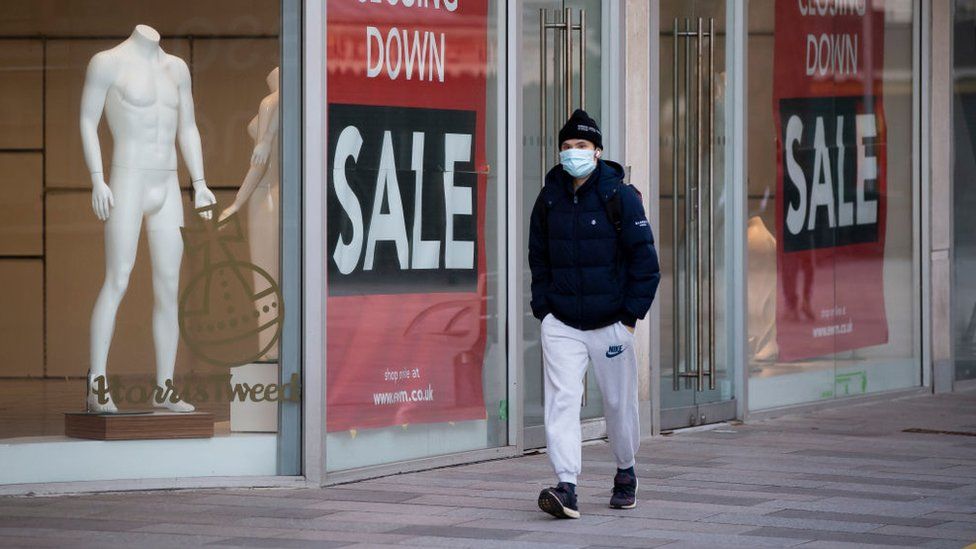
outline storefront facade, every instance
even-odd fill
[[[0,334],[15,353],[0,375],[0,393],[11,405],[0,410],[0,490],[11,493],[207,486],[324,485],[397,472],[518,455],[543,446],[540,326],[528,307],[527,221],[546,169],[557,163],[555,134],[571,110],[583,106],[604,128],[605,157],[619,161],[643,196],[656,239],[663,277],[655,304],[636,332],[644,434],[917,392],[959,389],[967,384],[964,268],[965,216],[956,213],[954,242],[948,212],[967,200],[958,153],[954,187],[945,166],[949,120],[949,83],[970,59],[957,54],[954,74],[938,51],[952,51],[950,27],[966,7],[918,0],[591,1],[587,0],[349,0],[188,3],[164,8],[100,2],[76,13],[52,1],[7,3],[0,11],[0,50],[6,71],[0,90],[9,107],[0,116],[0,160],[3,164],[0,276],[9,281]],[[150,421],[127,434],[93,436],[86,409],[106,407],[106,393],[124,413],[111,421]],[[606,436],[599,385],[588,373],[581,411],[586,439]],[[177,407],[164,381],[197,410],[168,426],[144,410]],[[98,202],[104,179],[113,201]]]

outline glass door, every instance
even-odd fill
[[[557,133],[574,109],[582,108],[598,121],[602,121],[602,8],[600,0],[528,0],[522,3],[523,33],[522,41],[523,145],[524,149],[522,183],[524,249],[528,248],[529,214],[541,188],[545,173],[558,162]],[[523,323],[524,353],[523,359],[524,375],[524,448],[529,449],[544,447],[542,352],[540,342],[540,322],[533,317],[529,303],[531,277],[527,262],[522,279],[524,283]],[[585,379],[586,386],[581,413],[584,440],[605,437],[602,400],[593,372],[590,368]]]
[[[663,274],[657,298],[661,304],[661,430],[666,430],[727,420],[736,416],[731,374],[726,351],[726,277],[728,273],[724,243],[729,229],[725,212],[727,193],[733,191],[726,178],[725,161],[726,134],[725,75],[725,0],[694,1],[667,0],[660,3],[660,140],[661,144],[658,246]]]

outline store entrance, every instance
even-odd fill
[[[557,133],[574,109],[583,108],[598,121],[603,121],[602,64],[602,3],[598,0],[527,0],[521,4],[523,32],[521,58],[523,86],[523,160],[522,167],[523,235],[529,232],[529,214],[541,188],[545,173],[558,162]],[[540,343],[540,322],[533,317],[529,304],[531,275],[527,263],[522,278],[524,282],[523,295],[524,380],[523,405],[524,430],[523,447],[529,449],[544,447],[542,353]],[[606,435],[601,395],[591,367],[585,378],[586,387],[581,413],[584,440],[601,438]]]
[[[667,0],[660,3],[660,178],[658,248],[663,272],[657,298],[661,305],[661,431],[723,421],[735,417],[735,404],[726,349],[726,258],[724,245],[728,231],[725,213],[727,190],[725,163],[725,2],[721,0],[701,1]]]

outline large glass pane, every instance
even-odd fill
[[[0,339],[9,353],[0,370],[0,483],[278,474],[280,400],[300,398],[299,382],[280,379],[278,343],[282,335],[280,282],[280,133],[287,130],[279,123],[280,7],[277,2],[166,2],[16,0],[0,4],[0,98],[7,107],[0,114],[0,277],[9,289],[0,300]],[[96,419],[114,426],[104,432],[94,427]],[[112,438],[115,428],[125,440],[86,440]]]
[[[920,383],[919,340],[919,270],[916,258],[912,112],[913,90],[913,3],[908,0],[868,0],[844,3],[796,2],[789,0],[751,1],[749,13],[749,296],[750,410],[909,387]]]
[[[953,185],[953,262],[954,276],[952,317],[956,380],[976,379],[976,275],[976,217],[970,214],[976,210],[976,119],[976,33],[972,32],[976,24],[976,2],[969,0],[954,0],[953,65],[953,142],[954,162]]]
[[[661,304],[661,408],[665,410],[691,407],[732,398],[732,385],[727,362],[725,308],[725,278],[728,273],[725,260],[727,188],[725,164],[726,152],[726,115],[731,112],[726,103],[725,0],[662,1],[660,22],[660,133],[661,139],[658,247],[660,253],[662,278],[657,297]],[[715,361],[716,379],[714,389],[703,375],[703,390],[698,390],[697,379],[679,376],[699,371],[708,372],[712,356]],[[697,35],[699,18],[703,27],[702,56],[699,60]],[[708,40],[709,25],[714,25],[714,42]],[[694,414],[693,424],[701,418]],[[674,30],[677,19],[677,40]]]
[[[503,2],[478,1],[401,4],[328,1],[328,233],[327,404],[327,470],[340,470],[506,445],[508,408],[505,339],[505,261],[504,98],[505,6]]]
[[[586,87],[584,108],[598,123],[602,123],[603,104],[601,2],[592,0],[528,0],[522,3],[523,40],[522,73],[523,144],[524,150],[520,188],[524,214],[520,221],[525,239],[522,249],[527,250],[530,214],[541,189],[545,173],[558,162],[557,143],[558,130],[568,117],[565,102],[564,35],[557,29],[547,29],[545,81],[540,81],[543,75],[541,66],[540,9],[546,9],[549,23],[562,22],[565,8],[571,9],[574,24],[579,22],[579,10],[585,10],[586,25],[585,62]],[[531,292],[529,267],[527,261],[522,279],[524,284],[523,322],[524,359],[524,426],[529,429],[527,439],[529,446],[544,445],[543,426],[543,378],[540,322],[533,317],[530,306]],[[586,401],[581,410],[581,418],[590,419],[603,417],[602,397],[592,369],[588,369],[586,376]],[[578,33],[572,36],[571,64],[571,109],[579,108]],[[546,158],[542,159],[543,129],[540,85],[545,89]],[[614,131],[603,125],[604,136]],[[608,158],[614,159],[614,151],[607,151]]]

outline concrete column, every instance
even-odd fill
[[[923,121],[923,129],[929,133],[931,155],[927,180],[930,187],[930,221],[929,233],[930,245],[930,296],[932,383],[934,392],[951,392],[954,378],[951,302],[952,278],[951,250],[952,242],[952,135],[946,128],[951,128],[952,72],[952,3],[948,0],[931,0],[930,57],[922,61],[930,63],[929,121]]]
[[[652,137],[656,139],[656,128],[651,128],[650,121],[652,92],[651,87],[650,40],[658,34],[650,31],[652,3],[642,0],[624,0],[622,8],[625,25],[622,55],[624,109],[620,118],[623,127],[625,157],[623,162],[630,168],[630,180],[643,194],[645,211],[650,211],[650,202],[657,194],[656,177],[652,177],[654,163],[651,155],[652,147]],[[651,359],[655,355],[651,348],[651,335],[654,330],[654,309],[647,317],[651,320],[638,323],[635,341],[639,364],[639,396],[641,403],[641,426],[643,434],[651,434],[651,399],[656,396],[652,390]]]

